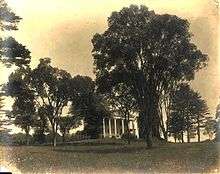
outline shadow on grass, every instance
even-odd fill
[[[102,154],[119,153],[137,153],[143,151],[147,149],[146,146],[140,146],[136,147],[132,146],[131,147],[127,146],[119,146],[121,147],[105,148],[101,148],[103,149],[98,148],[94,149],[95,148],[87,149],[67,149],[57,148],[52,150],[54,151],[64,153],[89,153]]]
[[[116,146],[114,145],[121,146],[125,145],[125,143],[123,142],[108,142],[104,143],[96,142],[87,142],[85,143],[74,143],[70,144],[72,143],[68,144],[64,144],[66,145],[69,146],[67,145],[73,146],[71,145],[76,146],[106,146],[111,145]],[[62,144],[61,145],[62,147]]]

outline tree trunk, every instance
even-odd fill
[[[184,143],[184,132],[182,130],[181,135],[182,143]]]
[[[187,142],[190,143],[190,131],[188,127],[187,130]]]
[[[65,140],[65,133],[63,133],[62,136],[62,141],[64,144]]]
[[[159,129],[160,125],[159,108],[159,98],[156,93],[152,90],[150,91],[149,91],[147,99],[147,117],[147,122],[146,127],[147,125],[146,136],[146,140],[149,148],[151,148],[153,145],[152,137],[157,137],[155,138],[161,139]]]
[[[152,127],[153,129],[153,119],[154,113],[153,102],[154,104],[153,100],[149,100],[150,97],[148,97],[148,101],[147,104],[148,102],[146,109],[147,111],[145,116],[146,120],[145,122],[146,124],[146,141],[148,148],[152,148],[153,144],[152,138],[153,134],[152,130],[153,131]],[[155,131],[157,131],[156,128]]]
[[[164,138],[167,142],[168,140],[168,133],[165,128],[163,124],[160,123],[160,127]]]
[[[54,147],[56,147],[57,142],[56,139],[56,126],[54,122],[52,125],[53,141],[54,142],[52,142]]]
[[[26,145],[28,146],[30,144],[29,133],[29,129],[28,127],[25,131],[26,135]]]
[[[151,123],[149,121],[149,105],[147,104],[143,104],[140,110],[139,117],[139,137],[145,139],[145,140],[147,144],[148,148],[151,148],[153,144],[152,141],[152,128],[151,130],[152,126]],[[147,101],[143,102],[146,103],[146,102]]]
[[[138,122],[139,136],[140,139],[144,139],[146,135],[146,124],[144,116],[145,118],[145,114],[146,112],[142,110],[142,111],[139,112]]]
[[[174,140],[176,144],[176,138],[177,140],[176,132],[174,135]]]
[[[164,131],[164,138],[167,142],[168,140],[168,135],[167,131]]]
[[[154,119],[152,126],[152,136],[158,138],[156,139],[161,139],[160,133],[159,129],[160,131],[159,127],[160,129],[160,124],[158,118],[159,117],[155,115],[153,119]]]
[[[190,143],[190,137],[189,130],[187,130],[187,142]]]
[[[55,132],[53,142],[53,146],[56,147],[57,143],[56,138],[56,134]]]
[[[159,110],[159,96],[158,96],[156,88],[153,85],[149,84],[141,91],[145,91],[140,95],[142,95],[142,99],[141,97],[139,104],[140,108],[139,119],[139,128],[140,138],[145,138],[146,140],[147,145],[150,149],[153,145],[152,138],[152,136],[157,136],[155,137],[160,138],[160,134],[159,129],[160,125]],[[142,81],[141,84],[146,83],[146,81]]]
[[[167,130],[169,129],[165,129],[165,126],[163,120],[163,115],[162,106],[160,102],[159,107],[159,118],[160,126],[159,124],[160,127],[165,140],[168,141],[168,135]]]
[[[128,131],[128,144],[130,145],[131,144],[130,131],[129,129]]]
[[[197,121],[198,125],[197,130],[198,142],[200,142],[200,126],[199,117],[198,115],[198,120]]]
[[[167,119],[165,123],[166,127],[165,138],[166,141],[168,141],[168,131],[169,127],[170,117],[169,102],[169,99],[166,99],[164,103],[165,111],[165,112]]]
[[[198,142],[200,142],[200,131],[198,127]]]
[[[128,137],[127,138],[127,143],[130,144],[130,135],[129,122],[129,118],[130,120],[129,115],[126,111],[125,116],[125,129]]]
[[[160,132],[160,120],[158,108],[158,104],[155,102],[151,104],[153,104],[153,106],[151,111],[151,115],[149,119],[152,119],[152,136],[158,138],[156,139],[161,139]]]
[[[128,142],[129,146],[131,142],[130,137],[131,139],[130,134],[130,130],[129,126],[130,120],[130,115],[128,110],[127,112],[127,124],[128,138]]]
[[[156,92],[151,91],[149,97],[148,96],[149,102],[148,100],[149,106],[151,106],[149,114],[149,122],[152,122],[152,136],[157,138],[160,139],[161,139],[160,132],[160,121],[161,121],[160,119],[159,106],[160,108],[159,103],[159,97],[158,97]]]
[[[190,129],[189,120],[189,116],[187,116],[187,142],[190,143]]]
[[[148,128],[146,134],[146,141],[148,148],[152,148],[153,147],[152,134],[152,128]]]

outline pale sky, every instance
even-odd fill
[[[191,30],[194,35],[193,40],[202,51],[208,54],[210,59],[208,68],[198,73],[193,84],[194,88],[200,92],[203,97],[207,100],[211,112],[214,113],[220,94],[219,83],[220,85],[220,72],[218,54],[218,17],[219,13],[214,0],[7,0],[8,3],[12,10],[23,19],[19,24],[19,30],[12,33],[17,40],[26,46],[31,52],[32,60],[31,65],[34,66],[38,63],[38,59],[44,57],[48,57],[52,58],[52,64],[68,71],[73,75],[79,74],[94,77],[93,70],[93,60],[91,54],[92,45],[91,40],[94,34],[104,32],[107,27],[107,17],[114,11],[118,11],[123,7],[132,4],[145,5],[157,13],[162,14],[167,13],[176,15],[183,18],[187,18],[191,23]],[[0,66],[1,73],[0,82],[5,82],[9,74],[9,70]],[[9,104],[5,106],[8,108]]]

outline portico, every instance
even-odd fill
[[[121,138],[121,136],[125,133],[126,129],[126,123],[124,118],[116,117],[112,117],[114,118],[103,118],[102,129],[103,127],[103,137],[112,137]],[[136,119],[132,118],[129,121],[128,125],[131,134],[135,134],[139,139],[138,127]]]

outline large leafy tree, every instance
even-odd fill
[[[34,125],[34,121],[35,107],[35,103],[33,93],[25,91],[27,92],[22,92],[22,94],[18,95],[15,99],[15,101],[12,107],[12,109],[11,116],[14,117],[14,124],[24,130],[26,135],[26,144],[29,145],[29,139],[30,135],[29,135],[31,127],[35,126]]]
[[[98,94],[95,89],[95,84],[90,77],[76,75],[72,80],[72,89],[73,91],[71,93],[72,97],[71,101],[72,99],[71,113],[76,116],[83,119],[84,123],[84,133],[91,137],[92,138],[98,138],[100,135],[102,131],[102,121],[103,117],[108,117],[110,114],[104,99],[102,95]]]
[[[80,123],[81,119],[80,121],[79,117],[67,116],[63,117],[60,117],[58,120],[59,129],[62,134],[62,141],[65,142],[66,135],[68,134],[71,129],[76,127],[80,125],[81,121]]]
[[[11,10],[8,6],[4,0],[0,0],[0,24],[1,30],[17,30],[18,28],[17,29],[17,25],[20,21],[22,19],[13,12]]]
[[[19,43],[12,37],[7,37],[3,38],[0,38],[0,61],[1,61],[7,65],[11,65],[14,64],[17,66],[21,66],[29,64],[30,62],[31,57],[30,56],[30,51],[26,49],[26,47]],[[7,30],[18,30],[17,25],[20,21],[23,18],[21,18],[14,13],[8,6],[4,0],[0,0],[0,28],[3,32]]]
[[[204,127],[205,123],[206,117],[208,114],[208,107],[206,103],[199,94],[200,93],[196,92],[192,89],[191,89],[189,85],[185,83],[178,85],[177,89],[174,92],[171,99],[171,116],[174,116],[174,118],[171,117],[171,119],[169,125],[171,128],[177,126],[174,124],[178,124],[181,119],[181,126],[179,126],[179,128],[181,132],[183,138],[183,132],[186,131],[187,133],[187,141],[190,142],[191,135],[196,132],[196,133],[198,137],[198,143],[200,140],[201,128]]]
[[[8,67],[12,66],[10,65],[15,65],[19,67],[28,66],[31,60],[30,51],[24,46],[18,42],[12,37],[11,36],[9,37],[5,35],[5,31],[18,30],[17,25],[20,21],[21,19],[23,19],[18,16],[9,8],[7,4],[4,0],[0,0],[0,28],[1,32],[0,41],[0,62],[1,62]],[[9,125],[11,123],[7,120],[4,120],[5,124],[7,121]],[[5,90],[3,87],[3,95],[5,95]],[[8,115],[12,115],[7,113],[6,113]]]
[[[220,104],[218,104],[216,110],[215,118],[216,122],[215,129],[214,127],[215,131],[214,130],[215,133],[215,138],[219,143],[220,139]]]
[[[12,119],[14,124],[24,130],[26,134],[26,143],[28,146],[29,142],[29,136],[30,128],[34,126],[33,122],[35,110],[36,108],[34,99],[35,97],[31,90],[28,87],[28,85],[25,77],[26,77],[30,70],[28,67],[21,67],[17,69],[9,76],[9,81],[7,85],[5,87],[7,88],[3,89],[7,92],[5,94],[10,96],[14,98],[14,102],[12,106],[12,110],[8,115],[9,118]]]
[[[46,137],[45,133],[48,133],[49,131],[47,115],[47,111],[42,105],[41,107],[37,107],[37,111],[35,112],[34,121],[34,133],[33,137],[35,142],[37,142],[41,144],[45,142],[46,141]]]
[[[2,94],[0,94],[0,111],[4,106],[3,102],[4,100],[2,96]],[[4,123],[4,120],[1,120],[0,118],[0,125],[1,127]],[[0,117],[1,119],[1,115]]]
[[[170,116],[168,131],[170,134],[171,135],[174,137],[175,143],[178,137],[181,137],[182,142],[184,142],[183,132],[185,131],[185,120],[183,116],[178,114],[178,112],[172,112]]]
[[[139,115],[142,125],[141,135],[145,136],[148,146],[151,147],[152,143],[151,135],[159,137],[159,121],[158,106],[160,98],[164,93],[168,93],[179,82],[185,80],[193,80],[195,72],[206,65],[207,56],[200,51],[191,41],[191,35],[189,31],[189,22],[174,15],[165,14],[163,15],[155,14],[154,11],[149,11],[147,7],[132,5],[117,12],[113,12],[108,19],[108,28],[103,34],[95,34],[92,40],[93,46],[93,53],[95,69],[95,73],[97,78],[97,85],[102,92],[110,92],[113,86],[119,83],[123,83],[132,88],[132,92],[138,104],[140,114]]]
[[[131,94],[131,89],[126,86],[122,83],[121,83],[113,87],[111,94],[110,92],[110,94],[106,96],[108,102],[113,112],[118,115],[125,119],[125,123],[126,133],[128,136],[128,144],[130,144],[130,128],[129,130],[130,118],[133,117],[134,119],[136,112],[137,114],[137,104],[135,99]]]
[[[4,99],[2,98],[2,94],[0,94],[0,110],[4,105],[3,103]]]
[[[203,133],[204,135],[208,135],[210,141],[211,140],[212,140],[214,135],[216,132],[216,128],[217,124],[216,120],[212,117],[207,117],[205,123],[204,132]]]
[[[62,115],[64,106],[67,106],[70,96],[69,92],[70,86],[71,75],[65,71],[57,68],[52,67],[50,64],[50,58],[44,58],[46,59],[41,59],[39,64],[36,68],[32,70],[27,68],[20,68],[10,76],[8,86],[7,84],[9,95],[17,97],[23,92],[29,91],[34,97],[34,101],[39,112],[39,108],[44,111],[44,114],[49,122],[52,129],[53,137],[53,145],[56,146],[56,138],[58,126],[58,118]],[[12,75],[17,73],[16,78],[11,78],[15,75]]]
[[[201,136],[201,129],[202,131],[205,127],[208,114],[209,116],[209,111],[206,101],[200,96],[198,92],[196,92],[194,98],[195,98],[193,103],[192,103],[194,107],[192,112],[195,116],[194,126],[196,131],[196,134],[198,138],[198,142],[200,142]]]
[[[40,59],[40,63],[39,64],[36,68],[32,70],[28,78],[29,83],[31,88],[33,92],[36,97],[36,100],[40,106],[44,108],[47,114],[46,114],[51,126],[53,135],[53,145],[56,146],[56,137],[58,126],[58,120],[61,115],[62,115],[64,106],[67,106],[69,99],[69,88],[71,77],[71,75],[65,71],[57,68],[52,67],[50,64],[50,59],[48,58],[44,58],[46,59]]]

